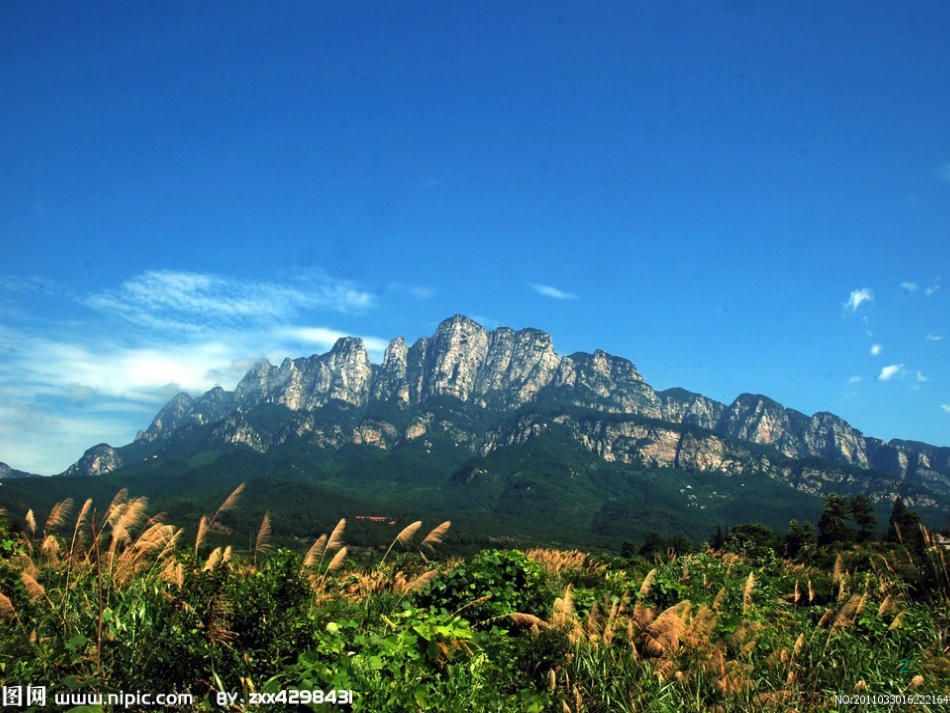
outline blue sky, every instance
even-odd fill
[[[536,327],[551,333],[559,353],[601,349],[632,360],[655,389],[682,386],[728,403],[742,392],[763,393],[806,413],[833,411],[870,436],[950,444],[950,57],[950,5],[944,2],[894,3],[733,2],[477,3],[5,3],[0,16],[0,461],[37,473],[61,472],[95,442],[128,443],[178,389],[197,394],[218,383],[231,390],[250,362],[326,351],[342,333],[363,336],[377,361],[389,338],[428,336],[443,318],[462,312],[489,326]]]

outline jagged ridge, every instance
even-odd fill
[[[166,405],[134,443],[117,450],[100,443],[67,471],[67,475],[109,473],[128,461],[155,453],[183,427],[214,425],[212,438],[218,443],[241,444],[262,452],[291,439],[302,439],[331,449],[349,443],[366,443],[386,448],[421,436],[436,425],[426,407],[437,400],[452,399],[495,415],[496,428],[477,433],[458,429],[457,437],[475,454],[528,438],[545,423],[540,415],[514,436],[507,415],[547,404],[575,407],[614,417],[579,420],[565,416],[577,441],[602,458],[652,467],[674,467],[698,471],[737,472],[752,469],[786,480],[793,477],[776,463],[781,460],[819,459],[834,464],[889,473],[899,482],[914,482],[950,495],[950,449],[921,443],[867,438],[842,419],[828,412],[809,416],[760,395],[742,394],[729,406],[679,388],[655,393],[630,361],[599,351],[559,356],[549,335],[539,330],[501,328],[490,331],[460,314],[441,323],[432,337],[419,339],[409,348],[401,336],[391,342],[380,365],[373,365],[360,338],[341,338],[327,354],[285,360],[277,367],[264,360],[251,368],[232,393],[217,387],[195,399],[181,393]],[[255,409],[270,405],[285,408],[287,415],[273,428],[263,428],[250,417]],[[841,471],[816,466],[814,477],[793,484],[821,491],[821,482],[839,480]],[[322,408],[348,408],[350,422],[325,428],[318,419]],[[751,452],[743,443],[765,448],[764,454]],[[457,428],[444,422],[439,428]]]

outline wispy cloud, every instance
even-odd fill
[[[218,384],[232,390],[252,363],[263,356],[277,362],[285,357],[326,351],[347,332],[324,325],[329,312],[335,321],[375,305],[374,297],[354,285],[319,274],[294,274],[273,282],[238,280],[218,275],[157,270],[129,279],[116,287],[80,297],[63,290],[54,290],[54,301],[64,316],[55,320],[31,318],[28,312],[0,324],[0,449],[0,459],[15,467],[42,473],[61,472],[91,445],[103,441],[118,445],[130,442],[170,397],[181,390],[197,395]],[[36,291],[36,282],[3,283],[17,307]],[[372,359],[379,362],[387,342],[368,335],[363,340]]]
[[[923,374],[921,370],[916,370],[916,381],[921,383],[929,381],[929,378]]]
[[[934,334],[932,333],[928,333],[925,338],[925,340],[935,342],[942,341],[944,336]]]
[[[919,286],[915,282],[905,281],[900,284],[901,290],[908,294],[919,290]]]
[[[853,375],[847,380],[847,384],[850,385],[854,385],[861,382],[863,379],[862,377],[857,375]]]
[[[287,319],[301,309],[326,309],[343,313],[358,312],[373,306],[375,298],[369,293],[358,289],[348,282],[331,279],[320,274],[300,273],[286,282],[245,281],[213,274],[171,271],[150,271],[126,281],[121,286],[85,297],[84,303],[93,308],[120,316],[130,322],[148,328],[196,331],[223,326],[243,325]]]
[[[578,299],[578,295],[566,292],[551,286],[531,283],[530,287],[536,291],[540,295],[560,300],[567,300]]]
[[[275,335],[291,344],[298,344],[316,349],[321,352],[329,351],[338,339],[348,336],[357,336],[336,330],[320,327],[311,327],[299,326],[297,327],[287,327],[276,330]],[[370,336],[361,336],[365,347],[371,358],[379,362],[389,342],[384,339]]]
[[[897,364],[895,365],[889,365],[882,368],[879,374],[875,379],[880,382],[888,381],[895,377],[904,373],[904,364]]]
[[[854,313],[862,303],[872,301],[874,298],[874,292],[869,288],[863,288],[852,291],[848,300],[844,303],[844,307]]]
[[[870,349],[870,353],[872,356],[876,356],[880,355],[883,347],[879,344],[873,344]]]
[[[941,409],[946,413],[950,414],[950,404],[941,404]]]

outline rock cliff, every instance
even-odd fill
[[[263,360],[249,370],[232,393],[218,387],[197,398],[182,393],[172,399],[130,446],[114,449],[103,443],[89,450],[66,474],[98,475],[120,468],[131,457],[150,457],[185,427],[207,427],[206,437],[219,444],[242,445],[261,452],[296,440],[329,450],[351,443],[387,448],[422,437],[433,429],[452,434],[457,446],[475,454],[519,443],[552,427],[565,428],[572,439],[600,458],[648,468],[677,468],[698,472],[759,473],[816,493],[854,475],[854,469],[888,473],[893,485],[869,487],[883,497],[906,481],[950,496],[950,449],[911,441],[884,442],[865,436],[831,413],[803,414],[761,395],[741,394],[729,406],[680,388],[654,392],[630,361],[599,351],[558,356],[549,335],[536,329],[487,329],[460,314],[441,323],[431,337],[419,339],[409,348],[402,336],[391,341],[380,365],[373,365],[360,338],[341,338],[327,354],[285,360],[277,367]],[[447,403],[458,405],[454,413],[435,413]]]

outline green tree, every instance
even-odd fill
[[[858,542],[867,542],[875,537],[877,525],[877,518],[874,512],[874,507],[872,502],[867,495],[862,493],[854,496],[850,502],[851,519],[858,527],[857,538]]]
[[[814,526],[808,521],[800,523],[793,518],[789,523],[789,529],[784,541],[783,552],[785,558],[796,560],[802,560],[807,559],[813,555],[817,548],[818,536]]]
[[[908,509],[901,497],[896,496],[889,520],[889,526],[885,539],[890,542],[901,542],[911,550],[919,550],[923,548],[923,538],[920,528],[921,520],[918,514]]]
[[[825,498],[824,510],[818,522],[818,544],[823,547],[829,547],[835,544],[849,545],[857,539],[857,533],[849,524],[852,512],[850,502],[843,495],[831,494]]]
[[[767,526],[760,523],[749,523],[734,526],[726,539],[725,547],[730,551],[754,558],[766,557],[776,549],[777,539],[773,530]]]

